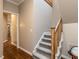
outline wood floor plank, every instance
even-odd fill
[[[32,56],[31,56],[20,49],[17,49],[17,47],[13,45],[9,42],[5,42],[4,44],[3,51],[4,59],[32,59]]]

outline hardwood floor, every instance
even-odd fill
[[[3,51],[4,59],[33,59],[32,56],[31,56],[20,49],[17,49],[17,47],[13,45],[12,45],[10,41],[8,41],[4,43]],[[63,59],[65,58],[60,58]]]
[[[8,41],[4,43],[4,49],[3,47],[4,50],[3,51],[4,59],[32,59],[32,56],[28,55],[28,54],[21,50],[16,48],[17,47],[13,45],[9,42],[11,41]]]

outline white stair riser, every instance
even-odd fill
[[[38,45],[33,53],[33,58],[36,59],[50,59],[51,55],[51,36],[50,32],[46,32],[48,33],[44,33],[42,37],[40,42],[39,43],[39,47]]]

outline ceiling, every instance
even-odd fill
[[[7,1],[16,5],[20,5],[24,0],[4,0]]]

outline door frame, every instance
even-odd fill
[[[19,47],[19,13],[12,12],[7,10],[3,10],[3,14],[5,11],[5,13],[9,13],[14,14],[17,16],[17,44],[16,45],[18,49]],[[11,43],[13,43],[12,41]],[[14,43],[14,45],[15,45],[15,44]]]

